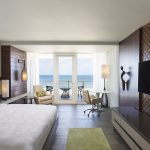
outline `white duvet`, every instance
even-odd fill
[[[1,104],[0,107],[0,150],[42,150],[44,144],[46,140],[52,126],[55,120],[57,113],[57,109],[55,106],[47,105],[41,105],[27,104],[29,105],[21,104],[13,104],[5,105]]]

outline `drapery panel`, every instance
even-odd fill
[[[27,85],[27,89],[28,95],[29,93],[32,97],[34,95],[33,90],[33,86],[39,84],[39,64],[38,53],[27,53],[27,70],[28,76]]]

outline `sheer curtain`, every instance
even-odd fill
[[[33,92],[33,86],[39,84],[39,66],[38,53],[27,53],[27,68],[28,76],[27,85],[27,89],[28,95],[29,93],[32,97],[34,93]]]
[[[107,52],[107,62],[109,66],[110,70],[109,68],[110,73],[109,77],[107,81],[108,89],[111,93],[107,96],[109,96],[109,103],[110,107],[118,107],[119,103],[119,73],[118,75],[119,69],[119,46],[114,46],[111,50]]]
[[[103,90],[104,83],[102,82],[104,82],[101,76],[101,66],[102,64],[106,64],[106,52],[98,52],[94,53],[94,63],[93,67],[94,71],[93,70],[94,75],[93,73],[94,76],[93,81],[93,85],[94,91],[99,91]],[[106,88],[107,90],[107,87]]]

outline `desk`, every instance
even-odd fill
[[[23,98],[26,104],[32,104],[34,99],[34,97],[32,96],[27,96],[29,95],[26,96]],[[28,101],[29,101],[29,102],[28,103]]]
[[[108,108],[108,95],[106,95],[111,93],[107,91],[103,91],[102,94],[103,103],[102,101],[103,108],[104,107]]]
[[[103,102],[102,103],[102,107],[104,107],[108,108],[108,94],[112,93],[110,91],[106,91],[102,90],[104,91],[90,91],[96,93],[96,96],[99,97],[100,95],[101,94],[102,94]]]

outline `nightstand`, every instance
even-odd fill
[[[28,95],[24,97],[25,103],[28,104],[32,104],[34,99],[34,97],[32,96],[28,96]]]

